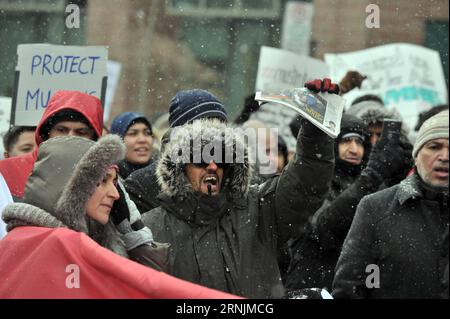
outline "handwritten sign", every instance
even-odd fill
[[[284,90],[303,87],[305,82],[312,79],[323,78],[329,75],[329,68],[327,64],[320,60],[305,56],[300,55],[289,51],[263,46],[261,49],[259,61],[255,91],[265,91],[277,93]],[[299,114],[288,108],[272,103],[266,103],[257,112],[253,113],[250,118],[260,120],[270,127],[274,127],[279,128],[279,133],[284,139],[288,147],[289,151],[295,151],[296,143],[296,138],[292,134],[289,127],[289,123]]]
[[[299,54],[308,56],[310,52],[310,43],[313,19],[314,15],[314,7],[313,3],[294,1],[290,1],[286,3],[283,21],[282,31],[281,48]]]
[[[76,90],[96,96],[103,101],[107,74],[106,64],[107,60],[107,48],[96,46],[87,47],[79,46],[67,46],[44,44],[23,44],[18,46],[18,63],[16,68],[17,82],[15,90],[15,99],[13,103],[11,122],[16,125],[22,125],[33,126],[37,125],[52,94],[59,90]]]
[[[363,83],[361,89],[355,89],[344,96],[349,103],[358,97],[367,94],[375,94],[381,97],[388,109],[396,109],[401,115],[405,123],[411,128],[415,126],[418,118],[418,114],[436,105],[448,103],[448,95],[440,57],[437,51],[411,44],[391,44],[349,53],[335,54],[325,54],[325,60],[330,67],[331,79],[341,79],[348,70],[356,70],[368,77]]]

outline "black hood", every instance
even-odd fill
[[[370,136],[366,124],[362,120],[350,114],[343,114],[341,121],[341,126],[340,133],[335,141],[335,155],[336,169],[337,173],[341,173],[353,175],[359,175],[361,171],[367,163],[371,150]],[[354,165],[340,159],[339,157],[338,144],[342,141],[342,137],[349,133],[356,133],[364,137],[363,145],[364,147],[364,153],[362,162],[358,165]]]

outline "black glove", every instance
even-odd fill
[[[133,201],[130,200],[120,179],[118,182],[117,188],[120,198],[114,202],[110,215],[112,221],[115,225],[117,230],[122,234],[123,234],[122,239],[124,241],[126,250],[129,251],[139,246],[153,242],[153,236],[149,228],[144,225],[141,219],[141,216]]]
[[[399,173],[399,171],[408,171],[412,166],[412,145],[403,138],[402,138],[400,132],[391,134],[390,139],[383,139],[383,137],[376,143],[370,155],[366,169],[372,169],[384,180],[388,179]]]
[[[305,83],[305,87],[309,89],[309,90],[317,93],[320,92],[324,93],[326,92],[334,94],[339,94],[339,86],[336,84],[331,82],[331,79],[327,78],[322,79],[324,80],[317,79],[309,81]]]
[[[117,185],[117,189],[120,196],[120,198],[115,201],[111,210],[110,215],[112,221],[116,226],[120,224],[126,219],[130,222],[130,213],[122,187],[119,186],[121,185]]]

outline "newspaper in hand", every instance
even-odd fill
[[[335,94],[325,93],[315,93],[305,88],[296,88],[289,90],[285,90],[278,94],[274,94],[262,91],[256,92],[255,100],[262,102],[269,102],[278,103],[286,106],[292,109],[308,120],[320,129],[333,138],[335,138],[339,135],[342,115],[345,103],[345,100],[341,97]]]

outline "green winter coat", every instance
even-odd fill
[[[234,164],[224,174],[225,183],[220,196],[211,196],[194,193],[184,174],[184,164],[172,162],[170,156],[177,145],[190,140],[199,133],[198,125],[202,127],[201,131],[203,144],[221,135],[227,127],[218,121],[209,119],[197,121],[182,128],[186,131],[173,133],[157,165],[157,175],[162,191],[160,195],[161,206],[144,214],[142,218],[144,224],[152,229],[155,240],[171,243],[171,262],[174,276],[209,287],[251,298],[275,298],[283,296],[284,291],[277,262],[277,249],[290,238],[295,236],[308,219],[321,205],[328,190],[332,178],[334,162],[333,141],[323,133],[310,124],[306,122],[304,130],[299,134],[296,153],[294,157],[281,174],[270,179],[261,185],[250,186],[251,172],[247,149],[242,146],[245,151],[245,162],[238,164]],[[239,141],[239,134],[235,133],[232,139]]]

